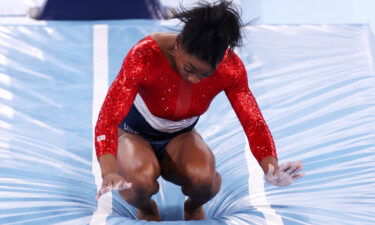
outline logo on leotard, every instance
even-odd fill
[[[135,134],[139,134],[140,133],[134,130],[125,123],[124,124],[124,130],[125,130],[131,133]]]
[[[101,135],[97,137],[97,141],[101,141],[106,139],[106,136],[105,135]]]

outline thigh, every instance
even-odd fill
[[[200,177],[212,176],[216,173],[215,166],[215,159],[211,150],[197,131],[194,128],[193,130],[179,135],[171,140],[166,147],[166,151],[161,162],[161,174],[164,179],[178,185],[182,186],[188,183],[192,176],[197,177],[203,174],[205,175]]]
[[[118,142],[117,165],[117,170],[120,175],[130,182],[141,178],[144,179],[149,179],[156,180],[160,175],[160,165],[154,152],[152,148],[148,142],[144,140],[141,136],[127,132],[119,128],[118,133]]]

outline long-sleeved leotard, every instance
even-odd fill
[[[147,107],[154,116],[173,121],[177,121],[202,115],[208,108],[211,102],[216,95],[224,90],[247,136],[252,153],[259,163],[266,156],[277,156],[274,141],[267,125],[252,94],[249,90],[246,71],[240,58],[233,52],[227,51],[223,59],[216,70],[210,77],[203,79],[198,83],[194,84],[184,80],[171,66],[156,42],[148,35],[136,44],[129,52],[125,58],[120,72],[110,87],[100,112],[95,130],[95,142],[97,157],[108,153],[116,155],[117,151],[117,128],[121,121],[125,118],[131,107],[137,94],[141,96]]]

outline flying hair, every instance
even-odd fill
[[[184,26],[179,36],[180,40],[185,51],[189,54],[194,55],[210,64],[214,69],[222,59],[227,49],[233,51],[234,48],[242,45],[242,39],[243,35],[242,28],[244,27],[238,10],[231,1],[220,0],[212,4],[204,1],[199,2],[197,7],[189,9],[184,8],[182,5],[177,9],[172,12],[172,18],[176,18],[183,22]]]

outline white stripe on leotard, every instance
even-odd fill
[[[149,110],[147,106],[140,95],[138,93],[135,99],[134,104],[137,109],[149,124],[155,129],[159,131],[169,133],[173,133],[181,130],[192,125],[198,118],[199,117],[193,117],[186,119],[185,119],[178,121],[173,121],[154,116]]]

